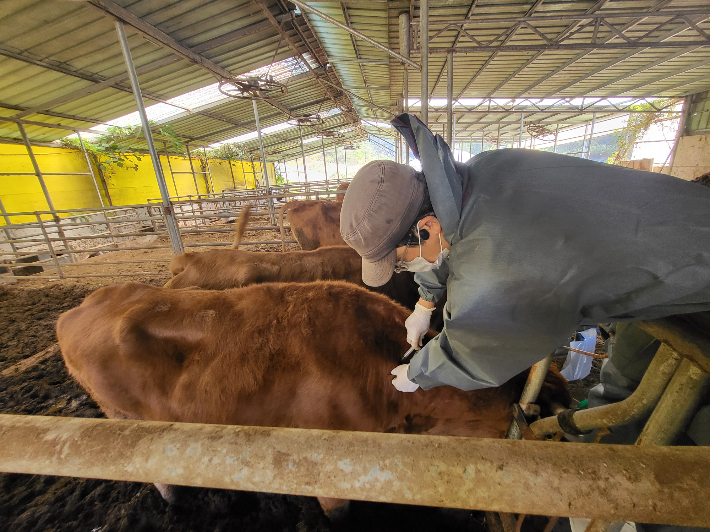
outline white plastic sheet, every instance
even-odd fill
[[[592,365],[593,357],[570,351],[561,370],[561,374],[569,381],[582,379],[589,375]],[[591,328],[579,333],[583,339],[579,341],[573,341],[569,344],[572,348],[594,353],[595,349],[597,330],[596,328]]]

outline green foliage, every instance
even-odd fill
[[[142,160],[142,156],[130,149],[126,149],[122,146],[132,141],[145,137],[141,125],[136,126],[110,126],[106,132],[91,140],[84,140],[84,146],[100,170],[106,173],[115,173],[114,167],[138,170],[137,163]],[[183,147],[170,123],[156,126],[151,123],[151,129],[155,129],[155,133],[173,152],[182,153]],[[76,150],[81,150],[79,139],[65,138],[60,140],[63,147]]]
[[[607,163],[614,164],[619,164],[622,160],[626,160],[631,156],[635,143],[642,139],[651,126],[667,117],[667,113],[659,111],[655,112],[637,112],[640,111],[653,111],[656,109],[663,109],[667,111],[680,101],[679,99],[672,100],[666,99],[660,99],[652,102],[631,106],[631,113],[626,128],[615,132],[617,140],[617,148],[611,156],[607,159]]]
[[[285,177],[281,172],[277,165],[274,166],[275,172],[275,185],[284,185],[289,184],[288,180]]]
[[[239,160],[244,160],[247,156],[246,150],[244,149],[243,145],[235,143],[226,143],[214,148],[207,150],[208,158],[222,159],[230,161]]]

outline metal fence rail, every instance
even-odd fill
[[[18,212],[3,212],[4,225],[0,234],[0,274],[14,275],[22,279],[52,279],[102,277],[123,277],[135,275],[160,277],[168,274],[142,271],[146,264],[169,263],[170,257],[120,258],[96,262],[86,260],[97,255],[114,251],[163,250],[171,249],[171,244],[159,242],[160,237],[167,237],[165,209],[161,199],[150,199],[147,204],[116,207],[95,207],[83,209]],[[279,211],[288,201],[306,199],[334,199],[345,192],[334,187],[341,183],[312,182],[272,187],[270,194],[264,187],[250,190],[226,190],[219,194],[215,193],[170,197],[170,205],[181,239],[193,240],[202,235],[225,236],[221,240],[213,242],[188,241],[183,247],[194,249],[231,246],[235,228],[233,224],[246,204],[252,207],[251,221],[245,230],[251,232],[278,231],[277,218]],[[280,245],[284,243],[296,243],[293,239],[267,238],[254,241],[245,241],[244,245]],[[105,265],[131,265],[136,265],[135,272],[105,273],[100,271]],[[73,273],[78,266],[89,273]],[[14,221],[28,217],[35,218],[29,222]]]

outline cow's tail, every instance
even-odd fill
[[[279,219],[278,221],[280,229],[280,233],[282,242],[282,252],[286,252],[285,237],[285,231],[283,223],[284,214],[290,203],[285,203],[279,210]]]
[[[235,226],[235,234],[233,242],[231,249],[238,249],[240,245],[244,235],[249,217],[251,206],[247,205],[242,208],[240,215],[237,220]]]

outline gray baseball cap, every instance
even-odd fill
[[[427,195],[424,175],[409,166],[386,160],[376,160],[365,165],[357,172],[348,188],[343,201],[340,222],[341,235],[347,244],[358,252],[362,258],[362,279],[365,284],[375,287],[385,284],[392,276],[396,261],[396,246],[415,222]]]

